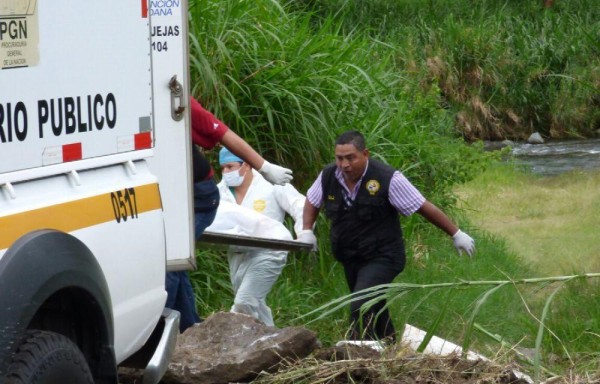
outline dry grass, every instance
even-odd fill
[[[526,379],[518,375],[515,365],[463,359],[456,355],[437,356],[418,354],[401,345],[391,346],[380,354],[367,348],[349,345],[341,347],[325,348],[304,359],[286,362],[277,373],[261,375],[254,383],[267,384],[299,383],[324,384],[347,384],[352,383],[375,384],[445,384],[449,383],[460,384],[510,383],[514,384],[529,383]],[[546,381],[547,384],[569,384],[600,383],[597,379],[581,377],[557,377]]]

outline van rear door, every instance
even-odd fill
[[[195,266],[193,232],[193,202],[191,164],[191,143],[189,113],[189,83],[187,30],[187,1],[181,0],[168,1],[148,0],[148,7],[145,11],[151,25],[152,76],[153,90],[153,119],[155,139],[154,156],[149,162],[152,171],[158,176],[162,202],[164,210],[167,253],[167,270],[189,269]]]

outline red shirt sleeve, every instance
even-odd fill
[[[203,108],[199,102],[190,96],[191,117],[192,139],[193,143],[198,145],[206,149],[212,149],[222,138],[229,129],[224,123],[219,120],[211,113]]]

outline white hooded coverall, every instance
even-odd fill
[[[228,254],[231,280],[235,297],[231,311],[251,315],[270,327],[274,324],[271,310],[266,303],[266,297],[282,271],[286,263],[287,251],[283,251],[253,248],[242,248],[230,247]],[[279,222],[283,222],[287,212],[294,220],[294,228],[296,233],[302,230],[302,217],[305,198],[290,183],[283,186],[270,184],[257,171],[253,170],[253,179],[241,204],[239,205],[263,214]],[[236,204],[236,200],[232,190],[222,181],[218,184],[221,200]]]

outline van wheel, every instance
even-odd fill
[[[64,336],[53,332],[29,330],[21,341],[7,371],[6,384],[57,384],[72,383],[93,384],[94,381],[84,356],[79,349],[71,340]]]

